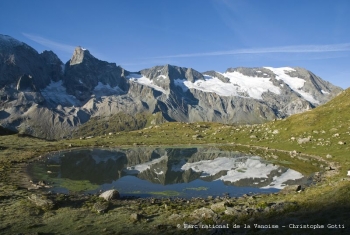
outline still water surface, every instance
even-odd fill
[[[139,147],[140,148],[98,149],[81,149],[62,151],[49,154],[43,161],[33,163],[28,170],[35,180],[43,180],[54,183],[50,191],[66,193],[75,192],[95,193],[101,190],[117,189],[122,196],[182,197],[186,198],[195,197],[220,196],[227,194],[231,196],[240,196],[246,193],[263,193],[276,192],[287,185],[304,183],[307,177],[294,170],[270,163],[258,156],[254,156],[232,151],[222,151],[215,147],[169,148],[161,148]]]

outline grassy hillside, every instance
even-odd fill
[[[97,136],[92,140],[85,140],[90,144],[95,145],[99,145],[103,144],[108,145],[121,144],[125,145],[176,144],[193,144],[216,143],[237,143],[254,145],[299,152],[318,155],[326,159],[326,155],[332,155],[332,159],[345,163],[347,162],[346,153],[349,149],[350,139],[350,90],[348,89],[326,104],[304,113],[291,116],[286,119],[274,121],[259,125],[225,125],[217,123],[186,123],[170,122],[157,125],[151,125],[147,128],[135,131],[114,133],[110,136]],[[84,143],[81,141],[69,140],[79,145]],[[113,124],[111,122],[108,124],[110,129]],[[301,143],[303,138],[304,143]]]
[[[73,134],[73,138],[78,138],[82,136],[89,136],[104,135],[110,133],[124,131],[129,131],[141,129],[152,124],[156,124],[165,122],[165,121],[160,113],[153,114],[147,113],[139,113],[134,116],[128,114],[122,113],[118,113],[116,114],[104,117],[92,117],[89,121],[85,123],[76,130]]]

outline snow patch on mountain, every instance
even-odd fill
[[[224,76],[230,79],[230,83],[236,86],[238,86],[249,94],[249,96],[255,99],[262,99],[262,94],[265,92],[272,92],[276,94],[280,94],[280,88],[275,86],[270,80],[270,78],[260,77],[252,77],[244,75],[243,74],[236,71],[234,72],[228,72],[221,74]]]
[[[114,87],[112,87],[108,84],[106,84],[106,85],[101,82],[98,82],[98,84],[94,89],[94,91],[96,91],[105,89],[119,91],[121,90],[118,86]]]
[[[112,87],[108,84],[106,84],[106,85],[101,82],[98,82],[98,85],[94,88],[93,92],[95,96],[101,97],[104,96],[117,95],[122,93],[123,91],[118,86]]]
[[[265,67],[265,68],[270,70],[274,73],[276,74],[276,79],[278,80],[282,80],[293,90],[298,93],[306,100],[310,102],[315,104],[319,104],[319,101],[315,99],[312,95],[302,90],[302,88],[304,85],[306,81],[304,79],[296,77],[292,77],[285,73],[287,72],[294,71],[296,71],[292,68],[288,67],[275,68],[269,67]]]
[[[138,83],[144,85],[148,86],[163,93],[167,93],[163,88],[153,83],[153,81],[146,77],[139,74],[137,74],[131,73],[133,74],[129,74],[127,77],[130,81]],[[159,77],[162,78],[164,77]]]
[[[52,103],[59,104],[65,106],[81,106],[80,102],[75,96],[67,94],[66,89],[63,85],[61,80],[56,82],[52,81],[49,85],[42,90],[41,89],[41,93],[46,100]]]
[[[159,79],[157,78],[161,78],[165,79],[167,77],[164,75],[160,75],[156,78]]]
[[[248,76],[236,71],[232,72],[218,73],[229,79],[229,82],[224,82],[216,76],[204,75],[204,80],[196,80],[195,83],[184,78],[180,78],[174,79],[174,84],[179,87],[185,92],[191,89],[199,90],[205,92],[210,92],[215,93],[220,96],[227,96],[225,97],[236,96],[262,100],[262,94],[266,92],[271,92],[278,95],[281,94],[281,90],[283,87],[283,83],[279,86],[274,85],[270,77]],[[282,80],[293,90],[302,96],[306,100],[314,104],[319,104],[320,102],[307,92],[303,91],[302,89],[306,81],[304,79],[297,77],[292,77],[286,73],[296,70],[289,67],[274,68],[270,67],[264,67],[275,73],[277,80]],[[168,93],[165,89],[155,84],[154,81],[140,74],[130,74],[128,77],[131,81],[154,88],[154,89],[166,94]],[[154,79],[157,80],[165,79],[166,75],[160,75]],[[262,73],[262,71],[257,71],[257,73]],[[268,76],[265,72],[264,75]],[[323,94],[327,94],[324,91]]]
[[[175,85],[179,87],[184,91],[182,92],[186,92],[189,88],[184,84],[185,80],[181,79],[175,79],[174,82]]]
[[[272,84],[269,78],[255,77],[251,77],[247,76],[235,71],[235,72],[220,73],[225,77],[229,78],[230,82],[226,83],[222,81],[218,78],[207,75],[204,75],[204,80],[199,80],[192,82],[180,79],[175,79],[175,85],[180,86],[184,92],[188,89],[195,89],[200,90],[206,92],[212,92],[217,94],[221,96],[237,96],[246,97],[248,96],[255,99],[262,99],[262,94],[265,92],[272,92],[276,94],[280,94],[280,89]]]

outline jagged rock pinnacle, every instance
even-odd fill
[[[85,54],[89,52],[85,49],[79,46],[77,47],[76,47],[72,57],[70,61],[70,65],[73,65],[82,63],[84,58],[84,55],[87,55]]]

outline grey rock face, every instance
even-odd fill
[[[248,124],[265,122],[277,118],[281,118],[308,110],[326,102],[338,94],[342,89],[323,80],[311,72],[301,68],[295,68],[284,71],[284,75],[295,78],[298,83],[303,82],[302,86],[295,88],[294,84],[290,84],[269,68],[230,68],[224,73],[213,71],[201,73],[193,69],[169,65],[157,66],[137,72],[129,72],[114,63],[110,63],[97,59],[87,50],[80,47],[76,48],[71,59],[64,65],[52,51],[45,51],[40,54],[24,43],[5,35],[0,35],[0,124],[9,129],[24,131],[35,136],[53,139],[69,137],[71,132],[92,117],[113,115],[122,112],[132,116],[140,112],[152,114],[161,113],[162,120],[173,121],[194,122],[201,121]],[[249,87],[260,79],[264,79],[266,87]],[[231,74],[237,74],[248,82],[242,83],[238,80],[232,80]]]
[[[77,47],[75,50],[73,55],[70,61],[70,65],[74,65],[82,63],[84,58],[84,54],[86,56],[90,56],[91,58],[91,54],[88,52],[85,53],[85,49],[81,48],[82,47]]]
[[[54,202],[52,200],[48,199],[45,198],[40,195],[32,194],[29,197],[28,195],[28,199],[32,202],[38,207],[40,207],[44,209],[52,209],[54,206]]]
[[[302,89],[304,91],[312,95],[315,99],[320,101],[320,103],[324,103],[328,101],[331,97],[332,98],[342,91],[342,89],[333,85],[330,83],[321,79],[321,78],[317,76],[311,72],[305,69],[301,68],[293,68],[296,70],[288,73],[291,77],[298,77],[303,79],[306,81]],[[324,96],[324,93],[329,93],[329,96]]]
[[[50,78],[58,80],[62,78],[61,66],[63,63],[51,52],[43,52],[41,55],[32,48],[24,43],[17,41],[17,40],[5,35],[0,35],[0,46],[1,50],[0,57],[0,87],[2,87],[16,84],[20,78],[25,74],[32,76],[35,85],[37,89],[41,89],[45,87],[50,83]]]
[[[256,77],[275,78],[275,74],[270,70],[265,68],[251,68],[239,67],[237,68],[230,68],[225,71],[228,72],[238,72],[244,75],[251,77]]]
[[[23,91],[27,90],[32,91],[36,91],[36,89],[32,79],[32,76],[28,75],[24,74],[26,75],[21,76],[17,83],[16,89],[18,90],[16,91]]]
[[[141,75],[142,75],[150,79],[154,84],[159,86],[166,90],[174,88],[174,80],[177,79],[181,79],[193,82],[198,80],[202,80],[204,79],[203,75],[199,72],[191,68],[187,68],[174,66],[168,64],[164,66],[156,66],[149,69],[145,69],[140,71]],[[159,79],[159,78],[163,78],[164,79]]]
[[[79,100],[85,102],[89,100],[93,94],[94,88],[99,85],[116,88],[114,94],[118,94],[123,93],[128,90],[128,85],[125,78],[125,73],[127,73],[125,70],[113,63],[109,63],[104,61],[99,60],[92,56],[89,51],[84,49],[80,47],[77,47],[70,61],[66,63],[65,68],[64,78],[63,79],[64,85],[67,89],[68,94],[75,96]]]
[[[222,81],[222,82],[227,83],[229,82],[229,79],[221,74],[215,71],[208,71],[203,73],[204,75],[208,75],[214,77],[216,77]]]
[[[213,219],[211,220],[216,221],[218,217],[216,213],[212,210],[204,207],[199,209],[198,209],[192,212],[190,216],[191,217],[194,219],[198,220],[209,219]]]

